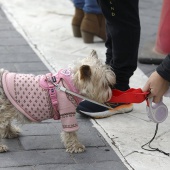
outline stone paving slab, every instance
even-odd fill
[[[51,165],[39,166],[35,167],[36,169],[37,170],[42,170],[51,169],[49,168],[57,170],[59,169],[66,170],[70,169],[68,170],[83,170],[81,169],[90,170],[99,170],[99,169],[103,170],[101,169],[106,170],[120,170],[118,169],[124,170],[124,166],[120,165],[119,162],[107,161],[108,162],[103,162],[91,164],[87,164],[73,165]]]
[[[118,162],[108,161],[104,161],[106,162],[98,162],[100,163],[95,162],[94,164],[87,164],[89,163],[85,164],[84,163],[82,164],[64,164],[66,165],[61,164],[57,164],[43,165],[30,166],[18,167],[5,168],[5,169],[4,168],[0,168],[0,170],[46,170],[50,169],[48,170],[101,170],[99,169],[104,170],[102,169],[107,170],[125,170],[125,169],[124,165],[123,165]]]
[[[19,166],[17,167],[24,166],[38,165],[45,164],[62,164],[60,163],[67,164],[71,164],[76,163],[68,153],[66,153],[64,149],[57,149],[57,151],[55,150],[41,150],[35,151],[37,150],[29,151],[24,151],[12,152],[8,152],[4,154],[0,158],[0,163],[1,161],[0,167],[14,167]]]
[[[65,149],[60,149],[54,150],[56,149],[50,150],[51,149],[41,150],[24,151],[8,152],[2,155],[1,157],[0,155],[0,159],[1,165],[0,163],[0,168],[13,167],[29,166],[53,164],[81,164],[86,163],[90,164],[110,161],[120,163],[118,164],[123,165],[118,156],[111,150],[110,151],[110,147],[97,147],[95,148],[91,148],[86,151],[86,152],[79,154],[69,154],[65,152]],[[124,166],[121,166],[125,168],[119,170],[123,170],[128,169]]]

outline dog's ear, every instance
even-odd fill
[[[96,51],[94,50],[92,50],[90,56],[98,59],[98,56]]]
[[[91,69],[89,65],[82,65],[80,68],[80,79],[83,80],[90,80],[91,76],[92,72],[91,74]]]

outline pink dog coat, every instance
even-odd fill
[[[75,116],[75,107],[81,100],[81,99],[69,95],[61,91],[56,90],[53,84],[48,81],[50,79],[55,79],[57,83],[72,91],[78,93],[77,89],[73,86],[71,78],[71,71],[67,69],[65,70],[60,70],[57,74],[53,75],[50,73],[46,75],[41,75],[35,76],[31,74],[22,74],[10,73],[5,71],[2,77],[2,81],[4,90],[6,95],[12,104],[22,113],[29,119],[32,121],[40,121],[52,118],[57,119],[61,119],[63,130],[69,132],[74,131],[78,129],[78,125]]]

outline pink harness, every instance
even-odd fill
[[[70,132],[78,129],[78,125],[75,116],[75,106],[82,100],[76,97],[70,96],[62,91],[57,91],[54,85],[48,81],[50,79],[57,84],[64,86],[73,92],[78,93],[78,90],[74,86],[72,82],[71,75],[71,71],[67,69],[66,70],[62,69],[57,74],[53,75],[49,73],[45,75],[41,75],[35,76],[31,74],[18,74],[14,73],[4,72],[2,79],[3,86],[5,93],[12,104],[22,113],[29,119],[32,121],[41,121],[46,120],[52,118],[56,120],[61,119],[64,131]]]

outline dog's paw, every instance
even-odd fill
[[[85,146],[80,143],[77,137],[77,134],[74,132],[62,132],[61,135],[62,142],[63,142],[66,149],[66,152],[73,153],[80,153],[85,151]]]
[[[7,152],[8,151],[8,147],[5,145],[0,145],[0,153]]]
[[[80,153],[85,151],[85,146],[79,143],[80,144],[75,145],[71,147],[66,148],[66,152],[73,153]]]

